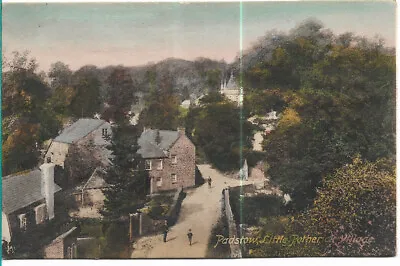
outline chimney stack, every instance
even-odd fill
[[[49,220],[53,219],[54,217],[54,193],[55,189],[54,176],[54,169],[55,165],[52,163],[45,163],[40,166],[41,174],[41,192],[42,194],[45,198],[48,216]]]

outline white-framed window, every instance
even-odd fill
[[[177,175],[175,174],[171,174],[171,179],[173,184],[177,183]]]
[[[162,170],[163,168],[163,160],[161,159],[158,160],[157,170]]]
[[[36,224],[41,224],[45,221],[46,217],[46,204],[43,203],[38,206],[34,208],[35,212],[35,216]]]
[[[177,155],[171,155],[172,163],[173,164],[177,164]]]
[[[145,170],[151,170],[152,168],[152,161],[150,160],[145,160]]]
[[[162,185],[162,178],[161,177],[157,177],[156,179],[156,183],[157,187],[161,187]]]
[[[26,214],[21,214],[19,215],[18,216],[19,220],[20,228],[21,229],[25,231],[27,228],[27,219]]]

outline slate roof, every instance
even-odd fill
[[[4,214],[8,214],[25,207],[31,204],[44,199],[44,197],[41,192],[41,171],[38,169],[36,169],[31,171],[27,171],[17,175],[10,175],[2,178],[2,206]],[[55,183],[55,193],[62,189]]]
[[[94,119],[82,118],[77,121],[70,126],[64,129],[61,134],[54,139],[55,142],[59,142],[72,144],[74,142],[81,139],[90,133],[98,128],[103,124],[106,122],[103,120],[98,119]]]
[[[157,130],[152,130],[150,129],[143,132],[138,140],[138,144],[141,146],[138,152],[144,158],[158,158],[167,157],[164,151],[168,151],[175,142],[179,137],[179,131],[162,130],[158,130],[160,134],[160,143],[157,145],[156,140]]]

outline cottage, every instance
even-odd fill
[[[52,220],[55,216],[54,207],[54,194],[62,189],[54,182],[54,164],[50,163],[45,163],[38,169],[27,171],[17,174],[7,176],[2,178],[3,193],[2,198],[2,240],[8,243],[23,240],[32,231],[42,227],[46,224],[48,220]]]
[[[138,141],[140,148],[138,152],[144,160],[146,170],[149,171],[150,185],[150,194],[156,193],[162,191],[172,190],[183,187],[190,187],[195,185],[195,146],[185,134],[185,130],[180,127],[177,131],[163,130],[144,130]]]
[[[100,155],[105,164],[108,162],[108,158],[110,154],[106,147],[109,143],[109,140],[111,136],[111,124],[103,120],[97,119],[82,118],[63,130],[60,135],[53,140],[45,156],[46,161],[49,157],[51,162],[64,168],[64,163],[70,146],[71,144],[84,145],[91,143],[100,148]]]

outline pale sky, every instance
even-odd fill
[[[3,4],[3,52],[7,55],[15,50],[20,51],[29,50],[39,63],[40,68],[47,71],[52,63],[61,61],[76,69],[86,64],[92,64],[100,67],[121,64],[127,66],[141,65],[151,62],[155,62],[171,57],[191,60],[201,56],[218,60],[225,59],[229,64],[239,52],[241,41],[244,50],[269,30],[287,31],[306,19],[311,17],[319,20],[336,33],[350,31],[362,36],[373,37],[377,35],[383,38],[388,46],[395,46],[395,2],[281,2],[243,3],[243,39],[240,40],[240,3],[193,3],[189,4],[169,3],[98,3],[76,4],[49,3],[29,4]]]

